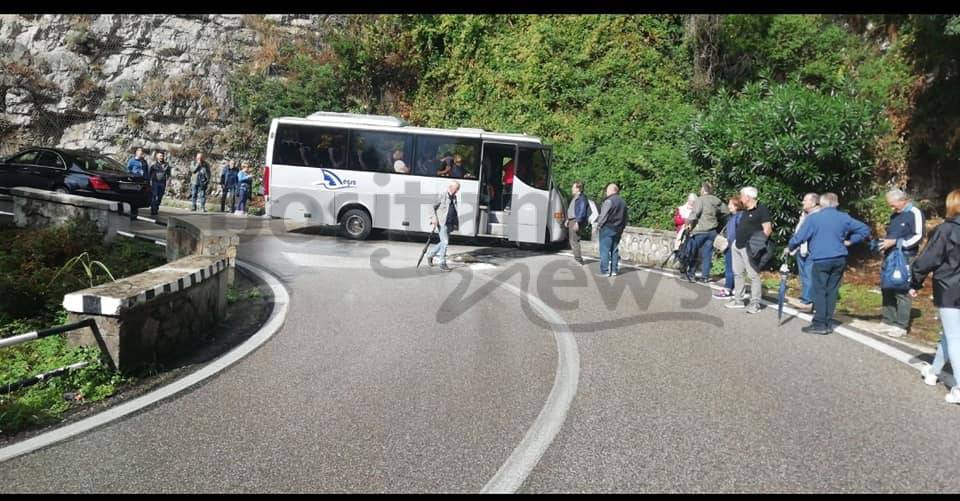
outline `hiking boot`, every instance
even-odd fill
[[[748,314],[753,314],[757,313],[761,311],[761,306],[758,304],[753,304],[747,307],[745,312]]]
[[[921,371],[921,375],[924,383],[930,386],[935,386],[938,381],[938,377],[933,371],[933,367],[930,365],[924,365]]]
[[[731,301],[724,305],[726,308],[735,309],[740,309],[745,308],[745,306],[742,300],[734,298]]]
[[[956,404],[960,404],[960,386],[954,386],[949,393],[945,396],[944,400],[948,403]]]

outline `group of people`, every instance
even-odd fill
[[[243,160],[238,167],[235,160],[224,159],[221,165],[220,181],[221,189],[220,211],[225,213],[228,199],[231,212],[238,215],[245,214],[252,190],[253,176],[251,162]],[[144,155],[144,149],[138,147],[134,156],[127,162],[127,170],[130,175],[148,180],[151,190],[150,214],[156,217],[171,174],[171,167],[165,158],[165,153],[161,151],[154,152],[154,163],[150,165]],[[212,176],[211,168],[204,158],[204,154],[198,152],[190,169],[191,211],[206,212],[206,196]]]

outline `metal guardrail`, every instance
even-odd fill
[[[0,339],[0,349],[13,346],[74,330],[85,328],[90,328],[100,348],[102,356],[111,370],[116,371],[116,366],[108,353],[106,345],[94,319],[88,318],[80,321]],[[4,395],[62,375],[90,364],[89,360],[62,367],[46,373],[33,376],[17,382],[4,385],[0,385],[0,395]]]

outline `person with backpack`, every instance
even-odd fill
[[[568,238],[575,261],[581,265],[585,264],[582,258],[580,242],[580,231],[588,225],[591,213],[589,202],[585,193],[583,193],[583,181],[577,181],[572,186],[571,190],[573,197],[568,207],[566,224],[568,231]]]
[[[150,214],[157,217],[160,204],[165,192],[166,186],[171,172],[171,168],[165,160],[165,156],[164,152],[157,152],[155,155],[156,162],[150,167],[148,176],[151,187],[151,206]]]
[[[898,189],[892,189],[886,193],[886,202],[893,211],[886,229],[885,238],[879,242],[879,250],[884,252],[884,261],[893,259],[895,253],[901,252],[908,268],[912,259],[916,257],[923,236],[924,220],[921,211],[913,204],[906,193]],[[912,301],[908,293],[908,283],[900,287],[892,288],[881,285],[882,299],[882,321],[886,334],[892,337],[901,337],[907,334],[910,326],[910,317]]]
[[[698,258],[701,266],[701,277],[697,280],[704,283],[709,282],[714,249],[714,241],[718,233],[720,219],[729,213],[728,209],[719,198],[712,194],[713,187],[709,181],[701,184],[700,195],[695,201],[685,224],[690,229],[691,247],[690,264],[685,273],[686,278],[691,282],[695,281],[695,269],[698,264]]]
[[[803,332],[822,335],[831,334],[835,323],[833,317],[838,297],[838,292],[845,269],[849,246],[865,241],[870,237],[870,229],[866,224],[837,209],[839,203],[837,195],[833,193],[825,193],[820,198],[820,210],[809,215],[788,243],[789,252],[798,248],[804,243],[808,243],[810,261],[812,265],[814,316],[811,324],[802,328]]]
[[[921,372],[924,382],[932,386],[936,384],[947,360],[950,362],[955,378],[960,368],[960,188],[949,193],[946,199],[946,216],[944,222],[934,229],[924,250],[911,265],[911,286],[907,294],[913,298],[917,298],[917,291],[921,289],[927,275],[933,271],[933,300],[938,309],[943,331],[932,366],[925,366]],[[944,397],[947,403],[960,404],[960,383]]]
[[[207,212],[205,204],[206,202],[206,194],[211,172],[209,165],[204,159],[203,153],[199,152],[196,155],[196,160],[191,170],[192,211],[197,211],[199,202],[200,211]]]
[[[748,186],[740,189],[741,201],[744,206],[736,228],[735,239],[732,245],[732,261],[735,286],[733,299],[724,306],[728,308],[746,308],[746,313],[751,314],[759,312],[761,308],[760,303],[762,295],[762,283],[755,259],[751,254],[752,240],[763,239],[768,240],[773,231],[771,215],[767,207],[758,202],[758,190],[754,187]],[[746,275],[750,280],[751,296],[749,306],[744,306],[744,293],[746,285]]]

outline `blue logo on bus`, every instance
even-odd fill
[[[338,175],[331,171],[326,169],[321,169],[323,179],[312,184],[322,186],[330,190],[335,190],[352,187],[356,186],[356,181],[349,179],[341,179]]]

